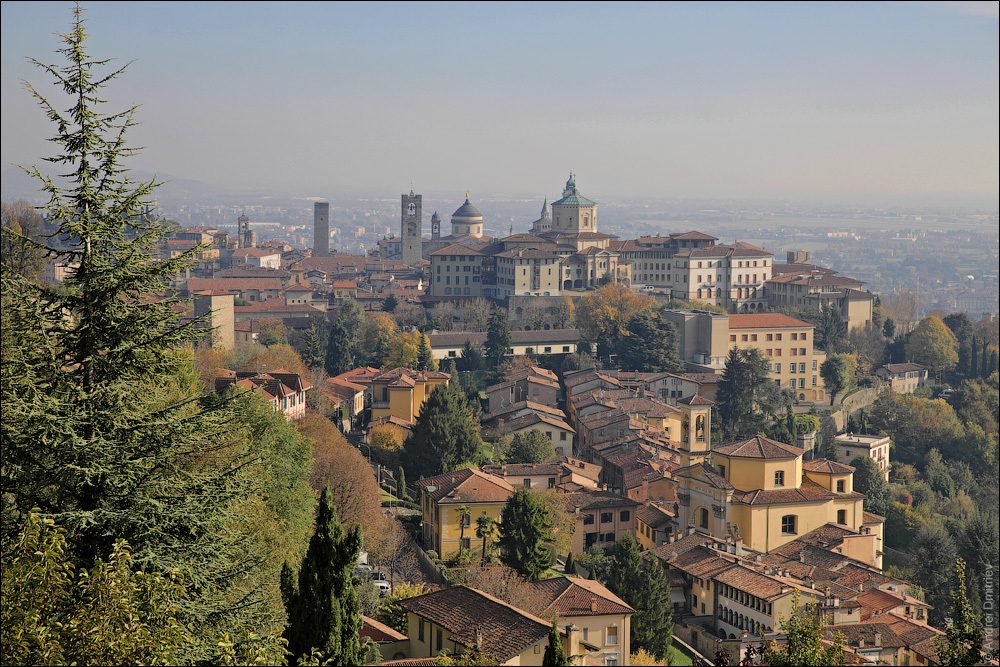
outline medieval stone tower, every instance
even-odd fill
[[[406,265],[415,266],[422,260],[422,195],[416,194],[411,190],[409,194],[401,195],[401,230],[400,234],[402,260]]]
[[[329,210],[329,203],[325,202],[314,202],[314,238],[313,257],[330,257]]]

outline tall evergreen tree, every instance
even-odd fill
[[[551,541],[551,522],[546,506],[536,494],[524,487],[518,487],[506,503],[500,528],[500,545],[502,562],[532,580],[538,579],[550,564],[548,545]]]
[[[563,646],[557,624],[557,620],[554,617],[549,634],[548,643],[544,651],[542,665],[546,667],[563,667],[569,664]]]
[[[326,372],[331,376],[337,376],[352,369],[354,365],[351,337],[340,318],[336,318],[332,324],[329,331],[325,362]]]
[[[261,453],[248,447],[230,400],[199,406],[200,388],[189,356],[177,350],[203,336],[199,321],[180,323],[175,312],[181,299],[150,299],[193,262],[201,247],[162,261],[155,247],[166,230],[149,208],[156,183],[132,182],[123,161],[135,152],[125,144],[135,108],[109,113],[103,111],[102,88],[126,69],[107,70],[108,61],[90,59],[83,44],[87,38],[82,8],[77,6],[71,31],[61,36],[65,66],[39,64],[71,99],[68,112],[29,87],[57,130],[52,142],[59,150],[49,161],[60,165],[66,180],[54,180],[34,168],[28,169],[50,198],[44,208],[64,247],[48,249],[78,265],[59,290],[31,285],[5,272],[2,277],[2,450],[2,528],[6,544],[34,506],[66,532],[68,560],[81,568],[111,556],[117,538],[129,541],[135,562],[149,572],[181,572],[189,596],[180,601],[184,622],[201,633],[184,658],[206,658],[215,647],[203,639],[214,628],[260,630],[261,581],[253,578],[265,557],[245,528],[252,522],[250,498],[263,498]]]
[[[512,342],[509,323],[506,311],[498,307],[493,310],[489,319],[487,331],[487,337],[484,347],[484,355],[491,363],[494,370],[498,369],[509,351]]]
[[[390,294],[383,302],[382,311],[391,313],[395,310],[398,305],[398,299],[394,295]]]
[[[337,317],[343,326],[345,330],[350,346],[350,351],[356,359],[360,351],[360,343],[364,321],[364,311],[360,304],[353,298],[347,297],[341,303]]]
[[[770,375],[768,359],[756,348],[739,349],[734,347],[729,353],[717,393],[718,408],[722,429],[727,435],[751,436],[764,431],[764,424],[786,404]]]
[[[426,335],[421,335],[420,340],[420,345],[418,349],[417,358],[416,370],[422,370],[427,371],[436,370],[436,364]],[[456,376],[455,381],[459,381]]]
[[[326,349],[325,339],[326,335],[325,327],[315,320],[310,323],[310,327],[303,332],[300,347],[300,355],[304,363],[310,368],[325,367]]]
[[[285,633],[293,664],[310,655],[312,649],[317,649],[321,663],[327,661],[331,664],[356,665],[361,663],[362,655],[359,634],[361,624],[359,597],[350,579],[363,543],[360,524],[346,533],[340,522],[327,486],[320,497],[315,531],[296,577],[287,561],[283,565],[280,578],[281,592],[288,618],[288,624]]]
[[[644,563],[636,541],[631,535],[626,535],[621,541],[610,566],[607,587],[636,610],[631,623],[631,636],[633,649],[643,648],[661,660],[666,659],[672,640],[673,620],[669,586],[662,566],[658,560]]]
[[[404,462],[415,479],[452,471],[460,463],[473,460],[478,456],[481,445],[477,425],[472,421],[464,398],[451,384],[436,386],[422,408],[412,432],[404,444]]]

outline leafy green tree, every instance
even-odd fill
[[[280,581],[281,593],[288,618],[288,624],[285,633],[293,665],[310,655],[313,649],[318,649],[320,660],[343,665],[360,665],[361,653],[359,634],[361,624],[358,594],[351,582],[351,576],[361,550],[362,534],[359,524],[346,533],[340,522],[328,489],[324,489],[320,497],[315,531],[296,577],[287,561],[282,566]]]
[[[555,449],[550,439],[543,433],[535,428],[526,433],[515,433],[513,437],[505,458],[508,463],[542,463],[555,457]]]
[[[155,184],[132,182],[123,161],[135,152],[124,141],[133,124],[133,109],[107,113],[100,99],[103,87],[125,70],[104,71],[107,61],[91,60],[83,46],[87,36],[81,8],[77,7],[71,31],[61,36],[66,66],[40,65],[73,101],[66,113],[36,90],[29,88],[57,129],[52,142],[60,151],[49,160],[60,165],[66,179],[56,181],[31,168],[50,201],[43,207],[63,247],[51,248],[79,266],[59,289],[34,286],[5,271],[2,280],[2,381],[2,527],[8,541],[36,506],[66,532],[66,556],[71,565],[88,569],[112,556],[118,539],[126,540],[146,572],[181,573],[189,596],[177,600],[183,621],[196,633],[181,659],[208,659],[216,647],[213,632],[260,629],[266,621],[266,584],[260,573],[268,555],[252,530],[272,517],[262,499],[267,485],[263,457],[234,416],[236,399],[200,402],[201,389],[190,355],[179,350],[201,338],[200,322],[181,323],[174,312],[183,300],[151,298],[193,262],[201,247],[161,261],[155,248],[167,230],[149,208]]]
[[[479,455],[482,445],[478,432],[477,424],[472,421],[464,398],[450,384],[436,386],[422,408],[412,432],[404,444],[404,462],[416,479],[452,471],[461,463],[475,460]]]
[[[771,645],[766,647],[760,664],[781,667],[844,665],[844,636],[837,632],[832,643],[824,647],[822,628],[816,615],[810,606],[799,608],[799,595],[797,591],[793,595],[792,607],[795,611],[789,619],[779,618],[780,626],[788,637],[784,645]]]
[[[885,480],[882,472],[875,461],[869,456],[858,456],[851,460],[850,465],[855,468],[853,479],[853,487],[855,491],[865,494],[864,509],[880,516],[886,517],[889,510],[889,506],[892,501],[891,493],[888,484]]]
[[[343,322],[338,317],[331,325],[328,336],[328,341],[325,360],[325,370],[331,376],[336,376],[351,370],[355,366],[352,350],[352,339]]]
[[[569,662],[565,653],[557,623],[557,619],[553,618],[552,625],[549,633],[548,642],[544,652],[542,665],[546,667],[565,667]]]
[[[423,583],[412,584],[407,582],[403,582],[394,587],[391,593],[384,598],[376,619],[404,634],[408,632],[407,625],[407,611],[398,603],[403,600],[422,595],[429,592]]]
[[[820,365],[820,374],[822,378],[826,389],[830,395],[831,406],[833,405],[836,395],[850,386],[852,379],[850,372],[850,364],[846,355],[842,354],[832,354]]]
[[[908,359],[916,363],[926,366],[934,372],[948,371],[954,368],[958,362],[956,337],[937,316],[929,316],[920,321],[909,335],[904,348]]]
[[[928,618],[933,625],[941,624],[945,616],[954,579],[954,571],[952,566],[957,556],[955,545],[947,531],[935,524],[928,523],[916,533],[910,548],[913,555],[914,580],[920,582],[926,593],[926,601],[933,606]]]
[[[617,352],[617,362],[620,368],[644,372],[679,372],[683,370],[683,364],[679,356],[676,326],[648,310],[643,310],[635,315],[627,324],[625,334],[619,340]]]
[[[509,352],[512,342],[509,323],[506,311],[501,308],[495,308],[489,318],[487,329],[487,337],[483,349],[486,359],[491,363],[494,370],[498,369],[506,356]]]
[[[775,383],[769,376],[769,363],[758,348],[733,349],[729,353],[717,393],[718,408],[723,430],[730,435],[751,436],[764,431],[765,424],[784,406],[786,401]]]
[[[128,544],[121,540],[116,542],[107,561],[98,559],[90,571],[78,570],[67,560],[65,532],[55,527],[54,521],[29,512],[17,541],[6,557],[2,582],[3,604],[0,608],[0,660],[4,664],[128,664],[169,665],[178,663],[181,646],[193,640],[182,622],[177,600],[185,595],[184,588],[174,578],[135,569]]]
[[[983,645],[984,641],[984,632],[981,621],[970,605],[966,591],[965,568],[966,562],[959,558],[956,562],[957,587],[952,591],[952,607],[944,637],[935,637],[935,650],[942,665],[955,666],[968,666],[982,664],[984,659]]]
[[[501,559],[503,563],[531,580],[538,579],[550,564],[550,554],[547,546],[551,539],[551,523],[546,506],[534,493],[523,487],[518,487],[508,499],[503,514],[503,521],[500,525],[500,537]]]

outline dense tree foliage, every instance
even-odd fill
[[[405,442],[403,462],[412,478],[421,478],[455,470],[458,465],[478,459],[482,445],[478,432],[477,424],[472,421],[465,399],[451,384],[436,386],[422,408],[411,434]]]
[[[506,503],[500,528],[500,537],[501,559],[503,563],[532,580],[538,579],[551,563],[551,554],[548,544],[551,540],[551,521],[546,507],[536,494],[523,487],[517,487]]]
[[[981,620],[973,610],[967,597],[965,572],[966,562],[958,558],[956,565],[956,574],[957,584],[951,595],[952,605],[949,617],[951,621],[945,629],[945,636],[935,639],[935,649],[942,665],[968,666],[982,664],[984,657],[983,647],[984,641],[984,632]]]
[[[320,497],[315,531],[296,577],[286,560],[281,571],[281,592],[288,618],[285,634],[293,665],[311,654],[316,648],[321,662],[329,660],[330,664],[351,665],[361,664],[359,633],[361,623],[358,597],[351,582],[352,571],[356,564],[362,543],[362,533],[359,525],[346,532],[339,519],[328,490],[324,490]]]
[[[611,283],[584,296],[580,301],[576,309],[575,316],[577,325],[588,339],[596,343],[598,355],[604,357],[617,350],[619,340],[625,335],[628,322],[640,312],[651,309],[654,304],[652,297],[644,294],[639,294],[618,283]]]
[[[949,371],[955,367],[958,361],[957,342],[955,335],[948,328],[940,318],[933,316],[922,319],[908,337],[904,348],[908,360],[928,367],[933,372]]]
[[[854,491],[865,494],[864,510],[885,517],[889,509],[891,498],[889,486],[875,461],[870,456],[856,456],[849,464],[856,469],[853,476]]]
[[[717,400],[722,430],[730,437],[749,437],[765,431],[768,423],[784,408],[787,401],[774,381],[770,378],[768,360],[758,348],[739,349],[734,347],[729,353],[723,374],[718,386]]]
[[[684,369],[679,354],[676,326],[664,320],[652,311],[643,310],[631,318],[627,324],[625,333],[619,340],[617,351],[617,364],[621,369],[645,372],[667,372],[678,373]]]
[[[526,433],[514,433],[505,456],[505,461],[509,463],[542,463],[555,457],[555,450],[551,440],[543,433],[535,428]]]
[[[636,540],[629,534],[622,538],[608,567],[606,584],[611,591],[636,610],[631,622],[632,649],[644,649],[659,659],[666,660],[672,643],[673,619],[670,591],[663,568],[659,560],[643,561]]]
[[[183,624],[177,601],[185,595],[183,587],[175,578],[134,569],[130,550],[123,540],[116,542],[107,560],[98,559],[89,572],[78,570],[67,558],[64,531],[55,527],[54,522],[31,513],[26,519],[20,535],[5,564],[2,585],[3,604],[0,608],[0,654],[4,665],[29,664],[125,664],[168,665],[177,664],[181,647],[193,639]]]
[[[820,365],[820,374],[823,380],[825,389],[829,392],[830,398],[830,404],[833,405],[836,395],[849,387],[853,379],[853,377],[847,355],[841,354],[832,354]]]

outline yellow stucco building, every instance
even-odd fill
[[[447,373],[435,371],[415,371],[401,366],[378,374],[371,379],[372,391],[372,421],[392,416],[410,422],[415,422],[425,402],[435,387],[449,382],[451,376]]]
[[[727,537],[741,541],[749,549],[766,553],[828,523],[844,526],[858,535],[850,548],[859,560],[881,564],[881,555],[877,548],[881,537],[881,523],[872,531],[872,523],[863,511],[864,495],[853,490],[853,467],[825,460],[803,461],[803,450],[762,436],[718,446],[711,450],[711,464],[704,462],[682,468],[675,472],[678,483],[678,522],[681,527],[693,526],[710,532],[717,537]]]
[[[424,544],[442,557],[462,549],[470,549],[477,554],[481,543],[475,534],[478,517],[487,514],[499,528],[502,510],[515,488],[502,478],[473,469],[465,469],[420,480],[423,533]]]

